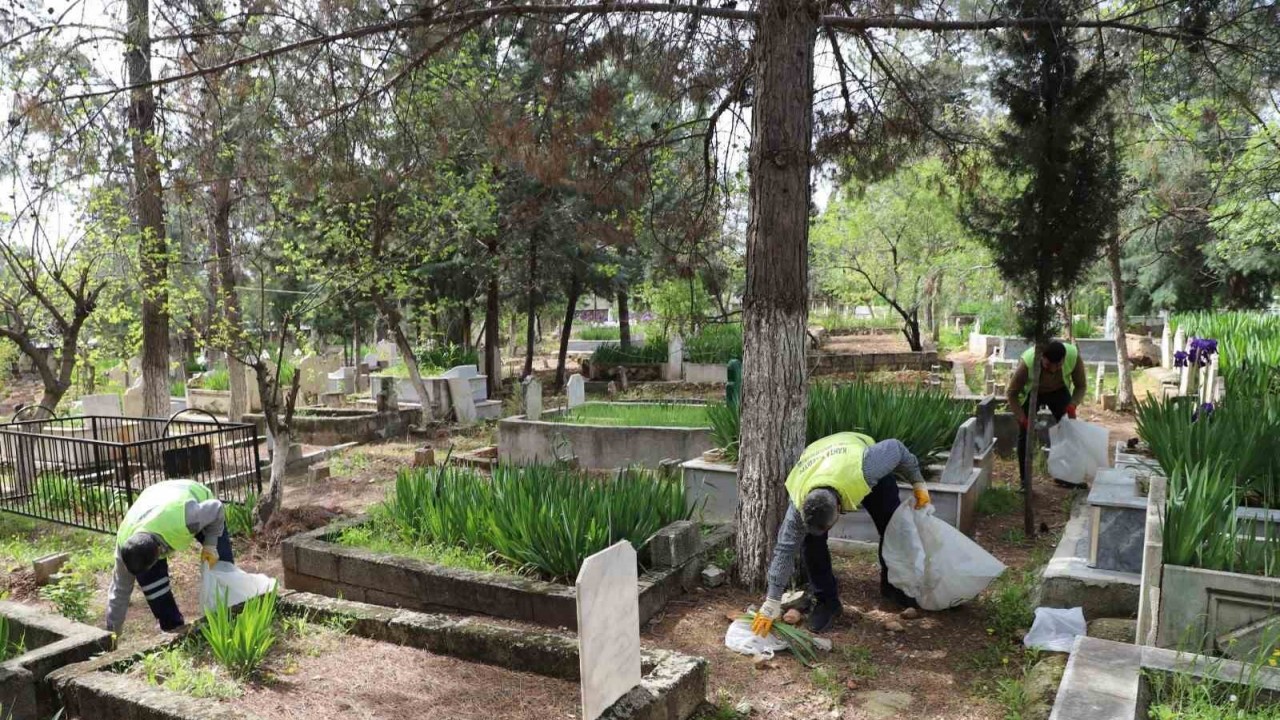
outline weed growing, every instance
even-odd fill
[[[337,455],[330,460],[330,469],[333,476],[345,477],[364,471],[370,468],[372,464],[372,457],[365,451],[358,450]]]
[[[810,680],[815,687],[826,696],[832,708],[837,708],[843,705],[845,700],[846,688],[835,672],[826,666],[820,666],[810,670]]]
[[[226,503],[225,508],[227,529],[232,536],[249,537],[253,534],[253,518],[259,496],[254,492],[248,492],[244,503]]]
[[[236,677],[246,678],[257,670],[276,641],[277,637],[275,630],[277,593],[273,591],[246,601],[241,612],[233,619],[225,597],[219,598],[216,607],[207,613],[201,629],[203,637],[217,661]]]
[[[649,404],[609,403],[589,403],[577,407],[563,414],[551,415],[543,418],[548,421],[572,424],[638,427],[682,427],[703,428],[709,426],[707,406],[694,404],[662,403]]]
[[[994,484],[980,494],[975,508],[979,514],[988,516],[1012,514],[1022,508],[1022,495],[1019,489],[1009,484]]]
[[[52,603],[58,613],[74,621],[84,623],[90,623],[93,617],[90,608],[95,591],[93,586],[79,577],[73,576],[56,583],[44,586],[40,589],[39,593],[42,598]]]
[[[240,697],[242,690],[238,683],[215,668],[199,662],[200,651],[191,638],[184,643],[146,655],[139,662],[139,671],[148,683],[155,686],[162,686],[169,690],[198,698],[221,699]]]
[[[25,636],[14,637],[10,623],[7,617],[0,615],[0,662],[4,661],[22,654],[25,652]]]

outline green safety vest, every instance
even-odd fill
[[[798,509],[802,509],[806,496],[813,490],[819,488],[829,488],[837,492],[841,499],[841,512],[853,512],[871,491],[864,477],[862,466],[863,453],[876,442],[868,436],[852,432],[844,432],[831,435],[808,445],[786,479],[786,487],[792,504]]]
[[[172,480],[158,483],[145,489],[126,513],[117,532],[117,548],[122,547],[128,539],[138,532],[148,532],[160,536],[170,549],[175,551],[188,547],[194,540],[194,534],[187,529],[185,508],[188,501],[203,502],[214,498],[212,491],[199,483],[189,480]]]
[[[1064,385],[1070,393],[1075,391],[1072,385],[1072,374],[1077,364],[1079,356],[1079,350],[1074,344],[1064,343],[1066,353],[1063,361],[1062,370]],[[1028,382],[1021,392],[1020,400],[1025,401],[1029,393],[1029,386],[1031,381],[1035,351],[1035,347],[1033,346],[1024,351],[1021,357],[1023,364],[1028,370]]]

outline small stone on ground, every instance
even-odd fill
[[[1100,618],[1087,622],[1087,636],[1102,639],[1123,643],[1133,643],[1136,635],[1136,620],[1125,618]]]
[[[911,695],[903,692],[881,691],[866,691],[858,694],[862,709],[866,716],[878,720],[898,717],[904,714],[912,705],[913,699]]]
[[[910,620],[913,619],[917,619],[920,615],[919,611],[915,608],[908,608],[900,613],[900,617]]]
[[[782,618],[784,622],[793,625],[799,623],[803,616],[798,610],[793,608],[786,611]]]
[[[713,588],[721,586],[725,583],[727,574],[725,571],[714,565],[707,565],[701,572],[701,580],[703,585],[708,588]]]

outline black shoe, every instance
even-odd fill
[[[807,622],[808,628],[812,633],[820,633],[834,626],[835,621],[842,615],[842,604],[837,600],[822,602],[815,602],[808,616]]]
[[[910,608],[920,609],[915,599],[911,597],[898,588],[887,583],[882,583],[881,588],[881,595],[885,598],[905,609]]]

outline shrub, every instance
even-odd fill
[[[620,339],[620,328],[616,326],[586,326],[579,330],[578,335],[580,339],[588,341],[616,341]]]
[[[383,505],[391,525],[408,542],[457,546],[494,552],[517,567],[531,566],[552,579],[573,579],[585,558],[625,538],[638,548],[655,532],[672,521],[691,518],[694,509],[687,508],[683,483],[659,479],[647,471],[636,469],[621,470],[613,479],[599,480],[579,471],[556,466],[498,466],[488,478],[471,469],[445,466],[404,470],[399,473],[393,490]]]
[[[623,364],[658,364],[665,363],[668,358],[668,352],[667,341],[665,337],[654,336],[647,338],[642,345],[634,345],[625,351],[620,345],[611,343],[603,344],[594,351],[590,358],[591,363],[608,364],[612,365]]]
[[[185,397],[187,386],[185,380],[172,380],[170,384],[170,397]]]
[[[62,580],[54,584],[44,586],[40,590],[40,596],[54,605],[58,613],[76,622],[87,623],[92,622],[92,615],[90,611],[90,603],[94,593],[94,588],[78,576]]]
[[[1080,318],[1073,321],[1072,326],[1072,333],[1074,338],[1081,339],[1086,339],[1096,337],[1096,330],[1090,321],[1086,318]]]
[[[237,677],[244,678],[256,671],[276,641],[275,623],[277,594],[273,591],[246,601],[240,613],[233,618],[225,597],[220,598],[214,608],[206,614],[205,622],[201,629],[202,635],[217,661]]]
[[[741,324],[706,325],[700,332],[687,340],[684,350],[684,357],[687,361],[697,363],[725,364],[734,359],[741,359],[743,354],[743,332]]]
[[[740,414],[737,408],[724,404],[714,404],[707,407],[707,416],[711,425],[713,442],[722,452],[728,461],[736,463],[738,458],[740,431]]]
[[[225,503],[225,518],[227,529],[232,536],[250,537],[253,532],[253,517],[258,499],[257,493],[251,491],[247,494],[244,503]]]
[[[432,368],[444,371],[459,365],[479,365],[479,352],[475,349],[453,344],[445,344],[431,348],[419,348],[414,351],[420,367]]]
[[[195,387],[202,389],[213,391],[221,391],[225,392],[230,390],[230,374],[227,368],[223,367],[219,367],[208,371],[200,376]]]

